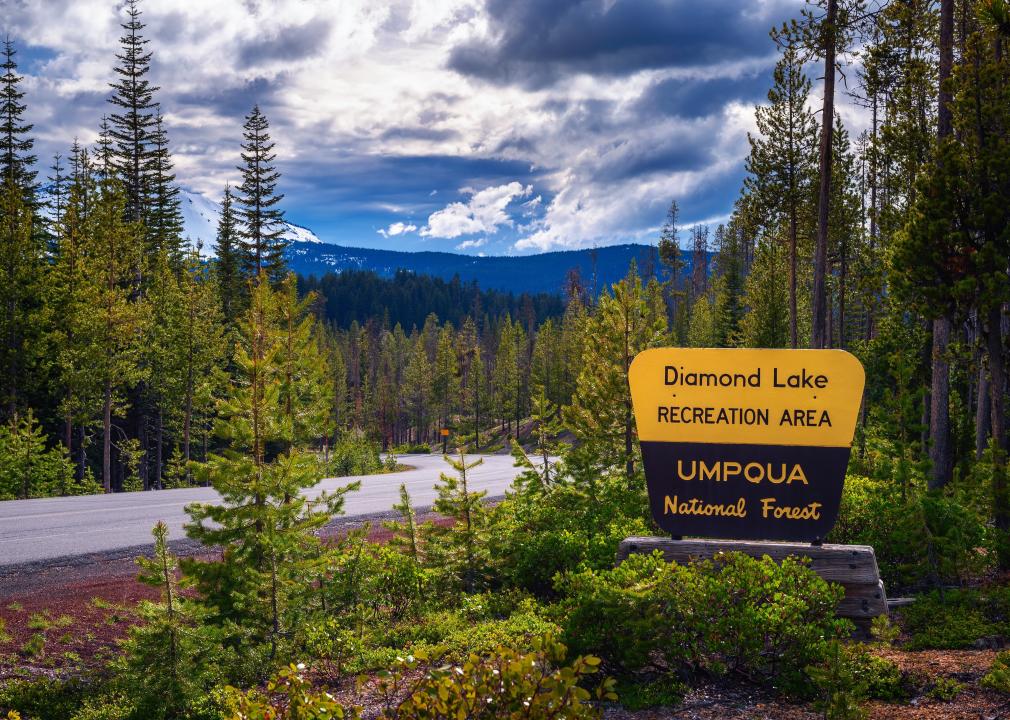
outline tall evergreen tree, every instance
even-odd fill
[[[567,425],[577,437],[586,442],[587,452],[592,452],[602,467],[624,473],[628,486],[637,489],[636,474],[638,452],[628,376],[629,366],[636,355],[647,348],[661,346],[669,340],[666,313],[660,286],[654,279],[644,286],[633,263],[626,277],[601,296],[597,312],[588,320],[582,353],[581,370],[572,403],[564,411]]]
[[[276,193],[276,187],[280,174],[273,165],[277,155],[273,152],[275,145],[270,136],[268,120],[256,105],[245,119],[242,149],[243,165],[238,168],[242,174],[242,182],[238,189],[236,200],[238,207],[236,214],[242,224],[241,235],[246,273],[256,282],[263,272],[271,282],[279,282],[285,274],[284,250],[287,244],[283,237],[283,213],[277,206],[284,196]]]
[[[12,418],[22,404],[25,385],[30,374],[29,355],[41,349],[31,340],[38,328],[34,321],[38,308],[43,281],[44,263],[44,250],[37,234],[33,232],[33,212],[25,203],[22,190],[9,175],[0,188],[0,314],[0,377],[2,381],[0,388],[3,417]]]
[[[120,50],[116,56],[118,63],[114,69],[118,79],[110,85],[114,93],[108,100],[115,108],[110,117],[109,136],[114,144],[112,163],[125,188],[125,218],[133,222],[146,219],[149,168],[157,126],[157,107],[153,94],[159,89],[148,80],[152,55],[147,49],[148,40],[140,33],[146,27],[140,18],[139,0],[126,0],[127,20],[120,24],[124,32],[120,39]]]
[[[809,222],[809,206],[816,165],[816,123],[807,105],[811,84],[803,72],[798,50],[791,44],[786,46],[774,70],[774,85],[768,92],[769,105],[756,107],[755,118],[761,137],[749,136],[751,148],[746,166],[749,176],[745,181],[745,186],[765,219],[765,232],[776,233],[783,222],[787,227],[788,256],[790,344],[793,348],[798,347],[798,266],[801,249],[801,234]]]
[[[36,178],[37,174],[34,168],[36,158],[33,153],[34,141],[30,134],[34,126],[23,118],[27,108],[20,84],[23,79],[17,72],[16,53],[13,41],[9,37],[4,40],[2,74],[0,78],[0,179],[9,180],[22,191],[24,202],[31,209],[35,208]]]
[[[239,237],[233,207],[233,198],[230,187],[226,185],[221,205],[221,211],[218,221],[215,251],[216,257],[215,269],[220,302],[225,322],[234,327],[240,311],[244,288],[241,248],[241,241]]]
[[[310,501],[300,493],[318,482],[324,472],[316,455],[292,445],[292,425],[286,401],[285,331],[278,305],[285,302],[264,282],[254,289],[242,327],[242,338],[235,353],[238,382],[232,383],[229,395],[221,402],[215,433],[229,444],[221,454],[213,454],[200,470],[200,477],[211,484],[224,500],[221,505],[197,504],[188,507],[192,520],[186,529],[189,536],[211,546],[223,547],[225,563],[184,561],[185,570],[196,579],[215,622],[237,621],[244,630],[235,641],[251,660],[268,651],[270,661],[276,660],[293,628],[321,550],[319,539],[314,533],[341,510],[344,494],[354,485],[333,493],[323,493]]]
[[[165,253],[175,268],[181,268],[183,252],[183,221],[179,196],[180,191],[175,182],[175,176],[172,171],[173,166],[168,146],[168,140],[161,113],[156,108],[148,166],[149,205],[145,220],[145,228],[149,253]]]

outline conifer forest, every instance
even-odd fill
[[[0,516],[0,718],[7,720],[319,720],[335,718],[969,718],[1010,716],[1010,357],[1010,4],[1005,0],[808,0],[762,38],[764,54],[776,56],[771,82],[747,108],[748,152],[730,213],[719,222],[685,222],[682,197],[669,197],[647,261],[630,263],[621,281],[606,287],[574,268],[554,293],[520,293],[399,270],[384,276],[366,269],[302,276],[289,269],[283,132],[253,100],[234,120],[233,182],[219,188],[215,241],[206,247],[187,237],[170,108],[152,76],[162,29],[148,19],[147,0],[122,0],[118,50],[108,61],[105,113],[93,119],[96,143],[66,136],[54,157],[38,157],[41,134],[28,118],[35,98],[18,60],[39,38],[6,36],[0,78],[0,507],[58,509],[128,497],[137,508],[206,489],[217,501],[188,501],[184,532],[157,522],[145,546],[82,571],[81,562],[7,565]],[[651,348],[843,349],[860,360],[866,375],[838,519],[826,542],[872,547],[891,609],[860,626],[835,614],[847,590],[800,559],[726,553],[681,565],[654,553],[614,560],[624,538],[662,535],[651,513],[628,373],[636,354]],[[438,464],[433,502],[418,502],[398,476],[432,455]],[[380,484],[397,489],[397,504],[363,520],[345,512],[355,497]],[[497,456],[508,456],[516,477],[503,496],[476,483]],[[106,573],[70,591],[32,589],[86,572]],[[868,120],[857,132],[843,123],[843,101]]]

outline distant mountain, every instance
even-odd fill
[[[656,247],[637,244],[630,244],[520,256],[494,256],[484,257],[441,252],[410,252],[350,247],[323,242],[312,230],[288,222],[284,237],[290,241],[287,257],[291,269],[301,275],[319,277],[329,272],[339,273],[347,269],[369,270],[385,278],[391,278],[399,269],[446,280],[458,276],[462,282],[476,281],[481,288],[518,293],[559,293],[563,291],[570,270],[577,269],[587,290],[600,292],[624,276],[632,260],[637,261],[640,271],[657,267]],[[182,188],[180,197],[184,219],[184,234],[193,245],[201,241],[204,255],[212,255],[220,210],[219,203],[198,192]],[[687,265],[682,272],[690,273],[690,255],[686,254]]]
[[[203,246],[202,255],[213,255],[221,204],[199,192],[182,188],[180,194],[181,207],[184,223],[183,235],[194,247],[198,242]],[[284,239],[305,243],[318,243],[322,242],[314,232],[292,223],[285,223]]]
[[[440,252],[407,252],[349,247],[329,244],[294,242],[289,247],[287,254],[290,267],[299,274],[318,277],[328,272],[338,273],[350,269],[370,270],[383,277],[391,277],[400,269],[449,280],[457,274],[463,282],[476,281],[480,287],[522,293],[557,293],[564,290],[567,276],[571,270],[577,269],[586,288],[592,290],[602,291],[625,275],[632,260],[637,261],[640,272],[657,267],[656,247],[637,244],[630,244],[520,256],[494,256],[482,257]],[[691,273],[689,253],[685,258],[688,262],[682,273]]]

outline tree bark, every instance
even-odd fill
[[[790,265],[789,288],[790,316],[790,341],[792,350],[798,348],[797,293],[797,280],[798,228],[797,211],[794,198],[790,210]]]
[[[163,475],[163,451],[164,431],[163,414],[160,406],[157,412],[156,447],[155,470],[154,486],[159,490],[163,489],[163,485],[162,481]]]
[[[111,464],[111,419],[112,397],[112,385],[111,380],[107,380],[105,386],[104,392],[103,413],[103,486],[105,493],[110,493],[112,489]]]
[[[990,424],[994,448],[992,490],[994,522],[997,529],[1004,533],[1010,528],[1010,508],[1008,508],[1006,468],[1006,453],[1007,447],[1005,405],[1004,399],[1006,378],[1005,359],[1003,348],[1000,306],[996,305],[989,310],[986,340],[990,371]],[[1010,559],[1005,548],[999,554],[1000,567],[1005,570],[1010,564]]]
[[[818,206],[818,223],[814,263],[812,314],[812,347],[825,348],[830,346],[830,339],[827,335],[826,273],[827,267],[828,225],[831,187],[832,161],[832,136],[833,126],[836,47],[837,0],[828,0],[823,29],[824,55],[824,87],[821,123]]]
[[[930,457],[932,464],[928,487],[933,490],[944,487],[952,479],[953,463],[949,413],[949,380],[950,370],[947,355],[952,324],[951,313],[948,311],[934,321],[931,366],[931,392]],[[952,73],[953,55],[953,22],[954,0],[941,0],[939,49],[938,98],[938,118],[937,133],[938,143],[942,143],[952,132],[951,95],[945,86]]]
[[[991,410],[990,400],[990,382],[987,368],[980,362],[978,381],[975,436],[975,448],[976,460],[981,460],[985,451],[988,446],[990,414]]]
[[[947,355],[951,331],[951,323],[949,317],[940,317],[933,321],[931,365],[932,365],[932,378],[930,394],[930,441],[929,454],[932,466],[928,484],[929,490],[937,490],[949,483],[952,478],[953,469],[949,411],[949,360]]]

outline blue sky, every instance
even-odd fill
[[[141,5],[154,58],[152,69],[181,184],[217,199],[226,182],[235,183],[243,116],[258,102],[272,123],[287,220],[313,229],[324,241],[356,246],[495,254],[524,253],[626,242],[654,242],[670,199],[678,199],[684,224],[725,220],[740,186],[754,104],[764,100],[776,54],[768,29],[799,12],[796,0],[407,0],[387,2],[376,0],[143,0]],[[4,0],[6,30],[17,44],[39,154],[47,166],[54,152],[66,153],[74,137],[92,144],[107,103],[123,3],[113,0]]]

